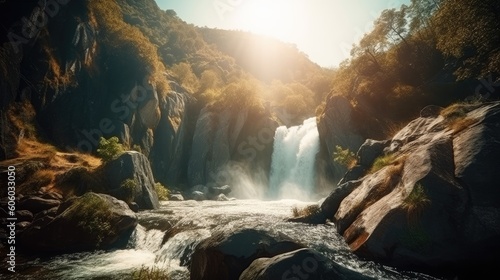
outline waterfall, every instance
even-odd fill
[[[270,176],[270,194],[272,198],[292,198],[302,200],[307,200],[312,193],[315,183],[315,163],[316,155],[319,150],[319,135],[316,124],[316,118],[311,118],[304,121],[302,125],[288,128],[284,126],[278,127],[275,133]]]

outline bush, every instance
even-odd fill
[[[121,187],[121,191],[122,191],[121,195],[121,199],[125,201],[125,202],[129,204],[134,201],[135,195],[135,191],[138,186],[137,180],[133,179],[127,179],[122,182]]]
[[[354,153],[348,149],[343,149],[341,146],[337,145],[336,150],[333,154],[334,158],[334,161],[349,168],[351,168],[356,164],[357,160],[357,159]]]
[[[97,150],[97,155],[101,158],[106,162],[111,160],[117,157],[124,152],[124,148],[117,137],[111,137],[110,139],[106,139],[102,137],[101,137],[99,141],[99,146]]]
[[[408,209],[417,209],[421,208],[429,203],[430,201],[427,196],[425,192],[424,187],[420,184],[416,184],[413,189],[411,193],[406,197],[403,203],[403,206]]]
[[[169,190],[164,186],[160,183],[158,182],[154,184],[155,190],[158,196],[159,200],[168,200],[168,198]]]
[[[111,213],[109,208],[105,201],[93,193],[86,193],[81,198],[77,206],[73,208],[66,215],[71,218],[71,220],[78,221],[77,225],[81,230],[81,231],[93,237],[97,247],[99,247],[106,238],[112,234],[113,228],[108,218]]]

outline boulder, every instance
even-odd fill
[[[124,153],[117,158],[108,162],[104,167],[103,170],[104,175],[107,180],[109,188],[108,192],[115,194],[119,194],[123,182],[127,179],[133,179],[136,183],[134,190],[133,201],[137,203],[140,209],[157,209],[159,205],[158,197],[154,188],[155,181],[151,169],[150,164],[146,156],[141,153],[134,151],[129,151]],[[119,195],[115,195],[120,199]]]
[[[56,217],[45,216],[32,223],[30,226],[19,235],[19,243],[23,249],[31,253],[36,252],[42,252],[63,253],[108,248],[126,245],[129,237],[137,224],[137,217],[124,202],[108,195],[92,193],[87,193],[82,196],[73,198],[66,201],[60,205]]]
[[[348,182],[333,191],[320,207],[324,217],[332,217],[351,250],[363,257],[405,269],[431,271],[460,267],[466,269],[491,269],[497,258],[496,253],[500,246],[500,191],[498,184],[500,177],[498,170],[500,153],[500,101],[470,108],[451,117],[428,114],[411,122],[394,136],[386,151],[390,156],[386,166],[356,181]]]
[[[225,195],[221,193],[221,194],[218,195],[215,200],[220,201],[229,201],[229,198]]]
[[[371,167],[376,158],[383,154],[384,149],[390,144],[391,140],[380,141],[369,139],[367,139],[361,146],[357,152],[357,156],[359,160],[358,164],[368,168]]]
[[[350,102],[346,98],[339,96],[331,96],[328,100],[323,114],[318,119],[318,130],[322,147],[326,148],[325,154],[332,155],[336,150],[336,145],[356,152],[363,143],[364,139],[358,132],[354,130],[355,125],[353,117],[354,108]],[[345,166],[339,164],[333,161],[328,161],[335,181],[339,181],[347,170]]]
[[[193,254],[190,269],[191,280],[212,279],[224,280],[231,279],[237,279],[240,275],[254,260],[264,257],[272,257],[287,252],[293,251],[304,247],[285,236],[267,231],[252,229],[238,229],[235,231],[221,231],[217,232],[197,245]]]
[[[194,98],[183,88],[174,82],[171,82],[172,91],[165,95],[160,97],[160,103],[161,117],[154,135],[154,143],[150,158],[153,168],[154,175],[157,180],[167,185],[178,185],[181,183],[186,183],[185,173],[187,169],[191,145],[198,112],[193,109]]]
[[[242,280],[264,280],[287,279],[325,279],[348,280],[365,280],[374,278],[364,276],[359,273],[346,268],[334,262],[312,249],[307,248],[281,254],[271,258],[260,258],[253,261],[249,267],[243,271],[239,279]]]
[[[206,195],[202,192],[198,191],[193,191],[191,194],[192,199],[196,200],[197,201],[202,201],[207,199]]]
[[[211,195],[216,197],[220,195],[221,194],[228,195],[230,192],[231,194],[232,188],[228,185],[223,185],[225,186],[215,187],[211,187],[209,188],[209,192]]]
[[[182,194],[169,194],[168,197],[169,200],[172,201],[184,201],[184,196],[183,198]]]

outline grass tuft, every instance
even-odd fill
[[[164,186],[161,183],[157,182],[154,186],[159,200],[168,200],[169,190]]]
[[[320,208],[318,204],[313,204],[302,208],[300,208],[296,206],[293,207],[292,210],[293,217],[297,218],[298,217],[308,217],[318,213],[320,210]]]
[[[395,154],[386,154],[388,155],[383,155],[376,158],[370,169],[368,173],[371,174],[375,173],[376,172],[389,165],[391,165],[397,163],[398,159],[397,159]]]
[[[140,269],[133,272],[132,277],[133,280],[166,280],[170,279],[170,278],[166,270],[158,268],[159,267],[150,267],[142,266]]]

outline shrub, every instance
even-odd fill
[[[121,192],[122,190],[121,196],[122,200],[123,200],[129,204],[134,201],[135,195],[135,191],[138,186],[137,180],[133,179],[127,179],[122,182],[121,187]]]
[[[106,162],[111,160],[117,157],[124,152],[123,144],[119,143],[119,139],[116,137],[111,137],[110,139],[106,139],[102,137],[101,137],[99,141],[99,146],[97,150],[97,155],[101,158]]]
[[[407,196],[403,202],[403,207],[404,207],[411,210],[414,209],[420,209],[425,206],[429,204],[430,202],[425,192],[424,187],[420,184],[416,184],[413,189],[411,193]]]
[[[142,266],[140,269],[133,272],[132,277],[133,280],[166,280],[170,279],[170,278],[166,270],[161,269],[157,267],[150,267]]]
[[[405,198],[402,204],[403,209],[406,209],[407,213],[407,218],[410,228],[414,229],[419,227],[419,222],[421,214],[424,209],[430,202],[430,201],[425,192],[424,187],[420,184],[416,184],[409,195]]]
[[[333,154],[334,158],[334,161],[349,168],[351,168],[356,164],[357,160],[357,159],[354,153],[348,149],[343,149],[341,146],[337,145],[336,150]]]
[[[386,154],[388,155],[383,155],[376,158],[370,170],[369,169],[369,173],[374,173],[378,171],[386,166],[393,164],[396,162],[396,156],[393,154]]]
[[[78,221],[77,226],[85,233],[93,237],[98,248],[105,239],[113,233],[113,228],[108,218],[111,214],[110,210],[106,202],[94,193],[86,193],[81,198],[77,205],[70,210],[66,215],[74,221]]]
[[[154,184],[155,190],[158,196],[159,200],[168,200],[168,198],[169,190],[164,186],[160,183],[158,182]]]

